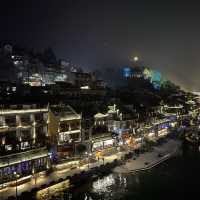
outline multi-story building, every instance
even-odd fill
[[[5,81],[0,81],[0,96],[1,96],[0,98],[1,100],[1,97],[11,95],[11,94],[15,94],[17,89],[17,87],[15,83],[13,83]]]
[[[108,106],[108,110],[105,114],[101,113],[97,113],[94,117],[94,125],[92,135],[92,151],[99,151],[104,149],[108,149],[113,146],[114,146],[116,142],[112,134],[113,133],[114,133],[116,122],[120,116],[119,109],[117,109],[115,104],[112,106]]]
[[[48,109],[46,108],[39,109],[28,106],[19,109],[15,108],[11,109],[2,109],[0,112],[0,183],[11,181],[15,179],[16,173],[20,177],[28,176],[32,174],[46,169],[50,167],[50,156],[46,148],[46,144],[48,135],[47,127]]]
[[[81,141],[81,115],[76,113],[74,109],[72,107],[68,106],[50,106],[49,110],[48,125],[48,129],[51,140],[51,143],[56,146],[57,156],[60,157],[66,157],[75,155],[76,151],[76,145],[80,143]]]
[[[92,73],[78,72],[71,72],[70,76],[69,77],[70,80],[72,84],[73,84],[80,87],[84,86],[88,86],[90,87],[93,83],[95,80],[95,78],[93,74]]]
[[[105,81],[98,79],[100,80],[96,80],[94,84],[94,87],[100,89],[105,89],[106,87],[106,82]]]

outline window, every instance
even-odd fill
[[[11,151],[12,149],[12,145],[5,145],[6,152],[7,151]]]
[[[8,131],[6,135],[5,133],[5,143],[8,144],[13,144],[17,142],[16,133],[16,131],[9,131],[9,133]]]
[[[29,129],[25,130],[21,130],[21,141],[24,141],[31,140],[31,130]]]
[[[7,116],[5,119],[6,125],[10,127],[13,127],[14,126],[15,128],[16,124],[16,116]]]
[[[64,133],[60,133],[59,136],[59,143],[66,142],[70,140],[70,138],[69,134]]]
[[[0,127],[4,126],[4,117],[2,116],[0,116]]]
[[[27,142],[21,142],[21,149],[24,150],[30,148],[30,144],[26,141]]]
[[[30,125],[31,119],[30,121],[30,116],[28,115],[22,115],[21,117],[21,121],[22,125],[27,126],[25,125]]]
[[[71,139],[76,140],[74,141],[79,140],[79,134],[78,133],[76,134],[70,134]]]
[[[73,122],[69,125],[71,125],[71,130],[78,130],[80,127],[80,123],[78,122]]]
[[[101,142],[97,142],[93,144],[93,149],[95,149],[103,147],[103,141],[99,141]]]
[[[62,123],[60,125],[60,130],[61,132],[65,132],[69,131],[69,124],[63,123]]]
[[[43,122],[43,113],[38,113],[36,114],[35,115],[35,120],[38,124],[39,123]]]

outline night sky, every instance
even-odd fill
[[[46,47],[51,46],[54,50],[58,58],[69,58],[75,63],[87,69],[98,69],[109,66],[117,67],[127,64],[131,55],[136,55],[140,57],[143,62],[153,68],[161,71],[166,77],[188,89],[200,90],[200,20],[200,6],[196,3],[179,1],[156,1],[150,0],[146,1],[138,0],[42,0],[2,0],[0,8],[0,22],[1,26],[0,37],[0,42],[8,41],[14,44],[20,44],[27,47],[32,47],[39,50]]]

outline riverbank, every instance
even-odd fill
[[[58,183],[62,183],[63,181],[70,180],[70,185],[79,186],[86,182],[113,172],[122,173],[126,173],[139,171],[148,169],[160,163],[169,158],[176,152],[180,145],[180,141],[172,139],[166,139],[166,142],[160,145],[153,148],[152,152],[148,152],[141,154],[141,153],[137,156],[132,152],[123,151],[125,152],[119,152],[113,155],[104,157],[104,162],[101,161],[84,165],[82,167],[71,170],[68,168],[53,172],[45,176],[37,178],[37,182],[33,179],[29,182],[18,186],[18,195],[21,195],[20,199],[27,199],[28,196],[34,195],[39,191],[43,189],[48,188]],[[15,195],[16,189],[15,187],[10,187],[4,190],[1,190],[0,195],[1,200],[7,199],[11,195],[13,197],[9,199],[14,199]]]
[[[115,160],[120,160],[129,152],[118,152],[116,154],[104,157],[104,161],[101,160],[98,162],[83,165],[83,166],[72,169],[69,168],[65,168],[65,167],[50,173],[51,174],[44,174],[40,176],[39,175],[36,177],[32,177],[30,181],[19,185],[17,186],[17,190],[18,196],[31,195],[35,194],[38,191],[42,189],[47,188],[57,183],[64,182],[62,181],[71,179],[72,180],[82,173],[85,172],[91,171],[96,168],[99,167],[99,168],[103,168],[103,166],[109,163],[111,163]],[[2,200],[11,199],[15,199],[16,195],[16,189],[15,184],[12,186],[10,186],[0,190],[0,199]],[[20,197],[20,199],[25,199],[27,198]]]
[[[138,155],[135,155],[130,159],[123,165],[116,167],[113,171],[113,172],[120,173],[124,173],[137,172],[150,169],[170,158],[172,156],[179,150],[181,143],[179,140],[169,139],[163,144],[159,146],[153,147],[152,151],[150,152],[146,152],[142,154]]]

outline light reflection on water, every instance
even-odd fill
[[[124,194],[129,191],[128,190],[128,184],[130,184],[130,179],[129,182],[130,176],[123,174],[113,173],[109,175],[102,178],[100,178],[93,182],[85,184],[79,188],[77,188],[73,191],[65,190],[67,189],[63,188],[63,192],[60,192],[58,195],[54,193],[54,197],[47,198],[47,200],[53,200],[51,199],[58,200],[102,200],[123,199]],[[139,182],[139,177],[136,175],[132,176],[131,174],[131,182],[135,182],[136,186]]]
[[[98,193],[101,194],[99,193],[111,192],[112,190],[111,186],[115,184],[115,179],[113,175],[113,174],[110,175],[101,179],[96,180],[98,181],[93,182],[92,188],[92,192]]]
[[[113,173],[109,175],[102,178],[100,178],[93,182],[90,182],[80,187],[70,191],[63,187],[59,193],[55,192],[54,191],[53,196],[51,195],[47,195],[44,197],[40,199],[38,198],[37,200],[88,200],[104,200],[119,199],[123,197],[124,192],[126,192],[127,184],[127,178],[124,176],[120,174]]]
[[[117,197],[117,199],[118,199],[122,198],[123,194],[126,190],[127,186],[127,178],[119,174],[112,173],[112,174],[97,180],[92,183],[92,186],[89,193],[85,196],[88,197],[83,200],[94,200],[98,199],[105,200],[110,200]]]

